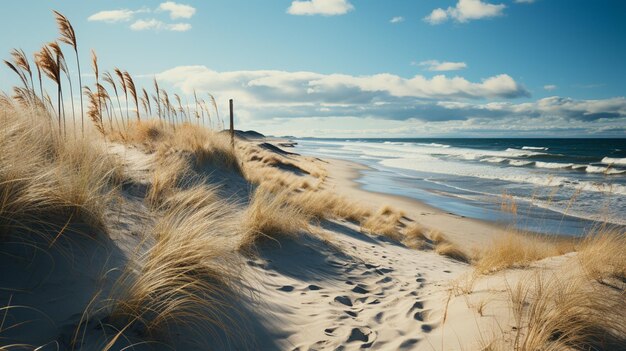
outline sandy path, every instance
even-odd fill
[[[284,350],[353,350],[369,348],[376,350],[432,349],[428,335],[439,326],[441,319],[441,294],[439,286],[467,270],[468,266],[430,252],[412,250],[380,238],[373,238],[360,233],[356,225],[345,222],[332,222],[325,226],[330,231],[331,245],[314,238],[304,237],[296,241],[281,242],[280,246],[270,243],[260,247],[259,258],[248,261],[250,285],[255,289],[259,306],[254,309],[267,320],[264,324],[273,334],[267,336],[268,340],[259,340],[260,345],[264,350],[272,343]]]

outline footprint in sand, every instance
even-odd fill
[[[345,296],[336,296],[334,299],[334,301],[342,304],[346,306],[352,307],[353,305],[351,299],[347,296],[343,295]]]
[[[401,349],[409,349],[419,342],[419,339],[417,339],[411,338],[413,339],[408,339],[401,343],[399,347]]]
[[[367,327],[358,327],[352,329],[350,335],[346,341],[346,343],[358,342],[362,342],[360,348],[367,348],[371,347],[375,340],[377,336],[376,332]]]
[[[361,294],[365,294],[369,293],[369,289],[368,291],[362,284],[359,284],[355,286],[351,291],[355,293]]]
[[[421,327],[422,331],[426,332],[424,333],[429,333],[433,330],[433,326],[432,326],[429,324],[423,324]]]
[[[294,287],[290,285],[286,285],[284,286],[283,286],[277,289],[277,290],[285,292],[292,292],[294,289]]]

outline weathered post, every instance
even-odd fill
[[[231,146],[234,147],[234,122],[233,103],[233,99],[231,99],[229,100],[230,112],[230,130],[231,142]]]

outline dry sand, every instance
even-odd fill
[[[259,258],[248,261],[248,279],[256,294],[256,309],[272,332],[259,341],[259,346],[264,349],[277,348],[283,350],[355,350],[369,348],[373,350],[447,350],[458,349],[461,341],[465,350],[479,349],[479,335],[474,313],[456,299],[452,300],[455,322],[452,327],[443,327],[443,321],[452,285],[472,270],[469,265],[438,255],[431,251],[420,251],[407,248],[386,238],[369,236],[360,232],[358,225],[345,221],[329,221],[324,227],[325,237],[332,245],[314,238],[305,237],[298,241],[264,245],[259,248]],[[363,166],[352,162],[325,159],[315,161],[322,162],[328,173],[325,185],[327,189],[373,208],[390,205],[405,212],[408,222],[415,221],[429,228],[436,228],[465,248],[487,244],[501,228],[491,224],[450,214],[410,199],[362,190],[354,180]]]
[[[287,240],[262,242],[254,255],[241,255],[243,284],[252,292],[250,299],[243,302],[249,323],[249,339],[241,344],[252,344],[254,350],[356,350],[360,349],[385,350],[479,350],[483,331],[503,326],[509,329],[508,310],[502,294],[502,278],[492,277],[483,285],[481,298],[488,298],[493,291],[502,301],[489,303],[489,317],[480,317],[472,306],[479,303],[453,294],[455,283],[471,273],[471,266],[428,251],[413,250],[386,238],[363,234],[357,224],[340,220],[325,220],[320,223],[320,233]],[[143,239],[141,233],[154,219],[147,215],[142,193],[150,179],[149,174],[155,166],[153,156],[134,148],[112,145],[109,149],[124,160],[127,173],[135,179],[135,186],[124,190],[125,205],[109,213],[111,248],[97,254],[86,253],[72,258],[73,269],[62,270],[59,266],[46,278],[46,285],[26,301],[55,320],[32,325],[35,329],[51,324],[44,333],[40,332],[32,341],[37,343],[55,339],[68,341],[73,335],[82,314],[81,307],[99,285],[105,297],[118,272],[135,250],[143,251],[150,242]],[[409,199],[361,190],[354,181],[363,166],[338,160],[319,160],[327,170],[326,188],[375,208],[388,204],[404,211],[408,219],[441,231],[466,249],[487,243],[501,229],[494,225],[449,214]],[[99,316],[94,315],[85,327],[84,346],[75,349],[92,349],[88,345],[92,339],[99,340],[102,335],[97,323]],[[229,190],[229,197],[236,198],[248,194],[250,185],[233,182],[237,186]],[[240,349],[234,345],[213,346],[218,349]],[[185,345],[186,337],[181,335],[174,345]],[[63,272],[81,272],[80,279]],[[29,267],[24,267],[24,277],[30,274]],[[143,344],[139,349],[151,349],[149,344]],[[17,278],[20,266],[13,270]],[[69,292],[58,287],[71,287]],[[103,268],[97,265],[107,261]],[[519,275],[507,279],[519,279]]]

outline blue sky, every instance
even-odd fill
[[[488,136],[626,136],[626,40],[626,2],[617,0],[328,0],[294,1],[289,0],[157,1],[42,1],[3,2],[0,23],[1,32],[12,34],[0,36],[0,52],[7,54],[14,47],[33,53],[41,44],[56,39],[56,27],[50,10],[54,8],[69,17],[77,32],[81,58],[86,68],[90,49],[97,51],[102,71],[120,66],[136,76],[139,84],[149,86],[153,76],[173,93],[213,92],[223,108],[228,98],[235,98],[238,127],[274,134],[338,137]],[[0,89],[7,90],[17,82],[8,69],[0,70]],[[85,85],[92,79],[85,71]]]

